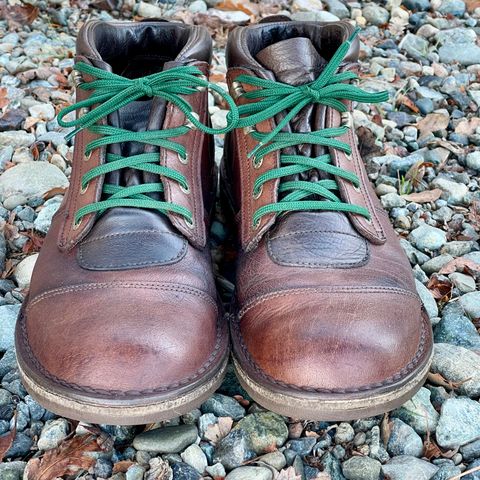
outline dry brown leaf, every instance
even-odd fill
[[[9,104],[9,100],[7,95],[7,91],[6,87],[1,87],[0,90],[0,108],[2,108],[2,109],[8,106]]]
[[[26,236],[28,239],[26,243],[22,246],[22,252],[28,255],[40,251],[44,241],[44,236],[32,230],[33,231],[25,232],[21,233],[21,235]]]
[[[61,187],[56,187],[48,191],[43,195],[43,199],[46,200],[52,198],[57,195],[63,195],[66,193],[67,189],[65,186],[65,188]]]
[[[447,301],[450,299],[453,286],[448,280],[440,280],[436,275],[432,276],[427,285],[427,287],[431,292],[435,299],[443,301]]]
[[[442,452],[441,450],[435,442],[429,439],[429,440],[424,443],[424,449],[423,456],[429,460],[441,458],[442,456]]]
[[[13,28],[17,26],[21,26],[26,24],[30,24],[37,18],[39,13],[39,9],[33,5],[27,4],[19,4],[11,6],[4,4],[0,6],[0,18],[6,19],[10,27]]]
[[[434,202],[440,198],[443,193],[441,189],[434,189],[430,190],[426,190],[422,192],[418,192],[405,195],[402,195],[403,198],[408,201],[418,203],[425,203]]]
[[[258,15],[259,11],[258,6],[252,3],[248,0],[225,0],[216,5],[217,9],[229,11],[241,11],[249,15]]]
[[[440,113],[432,113],[427,115],[421,120],[417,124],[417,126],[420,131],[421,136],[427,135],[434,132],[448,128],[449,119],[448,115]]]
[[[295,471],[294,467],[291,466],[287,468],[280,471],[279,474],[276,478],[276,480],[301,480],[301,475],[297,475],[296,471]]]
[[[388,441],[390,437],[392,428],[392,422],[390,421],[389,414],[385,413],[382,419],[381,426],[381,437],[384,444],[388,444]]]
[[[117,462],[113,465],[112,474],[121,473],[126,473],[126,472],[130,466],[134,465],[135,463],[129,460],[125,460]]]
[[[8,433],[0,437],[0,462],[2,462],[5,455],[7,453],[11,446],[15,438],[16,434],[16,428],[17,410],[15,410],[14,415],[14,428]]]
[[[82,471],[88,471],[96,462],[95,458],[88,453],[93,452],[99,452],[105,450],[107,445],[111,448],[111,442],[109,442],[107,437],[103,435],[99,436],[89,434],[78,436],[63,441],[57,448],[46,451],[42,457],[31,459],[27,464],[25,479],[28,480],[51,480],[57,477],[62,477],[68,475],[75,475]]]
[[[404,95],[399,95],[397,98],[397,103],[398,103],[406,107],[412,111],[419,114],[420,110],[419,109],[412,100],[408,97]]]
[[[455,133],[467,135],[473,135],[477,129],[480,125],[480,117],[473,117],[469,119],[465,119],[459,122],[455,128]]]
[[[469,13],[473,13],[475,9],[480,8],[480,0],[466,0],[466,4],[467,10]]]
[[[440,274],[447,275],[452,273],[456,271],[465,271],[480,272],[480,265],[472,260],[467,259],[462,257],[459,257],[452,260],[442,267],[439,272]]]
[[[168,463],[168,462],[158,457],[151,459],[149,463],[150,464],[150,468],[146,475],[145,480],[170,480],[172,477],[172,472],[171,468]]]

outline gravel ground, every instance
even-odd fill
[[[150,3],[127,0],[28,0],[28,5],[13,0],[0,5],[0,247],[0,426],[1,480],[47,480],[58,478],[137,480],[224,478],[231,480],[313,479],[332,480],[444,480],[458,478],[480,480],[480,293],[476,290],[480,269],[480,198],[478,185],[480,166],[480,91],[479,0],[389,0],[385,3],[330,0],[302,0],[253,3],[238,0]],[[19,380],[13,347],[13,332],[16,316],[28,286],[38,250],[68,183],[73,147],[64,140],[65,131],[56,124],[55,114],[73,100],[69,77],[73,63],[75,36],[80,25],[88,19],[164,17],[207,25],[215,41],[213,80],[223,84],[225,71],[223,47],[229,29],[279,11],[300,20],[350,18],[363,28],[361,55],[363,87],[390,91],[390,102],[376,107],[361,105],[353,115],[369,175],[401,239],[416,278],[418,290],[435,329],[435,355],[429,380],[416,396],[399,409],[386,415],[347,423],[301,421],[278,416],[251,402],[230,373],[221,389],[199,409],[166,423],[136,427],[79,424],[47,412],[25,392]],[[226,301],[231,293],[233,251],[220,246],[230,233],[220,213],[211,230],[220,287]],[[223,124],[225,113],[212,97],[210,108],[214,124]],[[223,140],[218,138],[216,154],[219,159]]]

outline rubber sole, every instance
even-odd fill
[[[89,423],[96,423],[120,425],[137,425],[167,420],[189,412],[203,403],[214,393],[221,384],[226,372],[228,357],[225,357],[217,372],[203,384],[197,386],[193,389],[167,399],[156,398],[145,399],[143,403],[138,403],[134,405],[128,405],[126,401],[121,400],[87,399],[74,398],[42,385],[26,373],[19,363],[19,369],[22,381],[26,389],[35,400],[47,409],[61,416]]]
[[[431,361],[431,354],[429,359],[423,367],[404,384],[392,387],[388,392],[377,393],[370,391],[354,395],[323,396],[312,394],[292,392],[288,393],[276,391],[269,389],[252,379],[240,365],[234,357],[234,368],[241,385],[254,400],[265,408],[282,415],[297,419],[306,419],[320,421],[349,421],[379,415],[399,407],[412,397],[422,386],[428,374]]]

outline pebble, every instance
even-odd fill
[[[466,159],[466,163],[467,167],[472,169],[478,171],[480,170],[480,150],[467,154]]]
[[[138,450],[142,450],[159,453],[177,453],[182,451],[188,446],[194,443],[197,438],[197,428],[193,425],[179,425],[177,426],[169,426],[155,429],[144,432],[136,436],[133,441],[133,446]]]
[[[460,205],[464,204],[465,197],[468,192],[468,187],[464,184],[453,181],[443,177],[438,177],[433,180],[431,184],[433,187],[441,189],[444,192],[442,196],[449,204],[454,205]]]
[[[432,294],[419,280],[415,279],[416,289],[419,295],[423,305],[430,319],[432,319],[438,316],[438,307],[434,298]]]
[[[388,10],[372,2],[366,5],[362,10],[362,16],[366,19],[368,23],[379,26],[387,23],[390,17]]]
[[[391,431],[387,446],[387,450],[390,455],[395,456],[405,455],[417,457],[421,457],[423,453],[423,442],[420,436],[416,433],[414,429],[398,418],[393,418],[391,425]]]
[[[234,398],[223,395],[216,393],[205,402],[201,407],[201,411],[204,413],[211,413],[219,417],[231,417],[234,421],[238,421],[245,416],[245,410]]]
[[[225,23],[230,23],[238,25],[242,25],[248,23],[250,19],[249,15],[242,11],[231,11],[216,9],[210,9],[209,12],[210,15],[218,17]]]
[[[412,231],[409,236],[409,239],[415,247],[424,252],[433,251],[439,250],[446,242],[446,235],[445,231],[439,229],[431,226],[427,224],[423,223]]]
[[[39,449],[45,451],[57,447],[68,434],[68,423],[66,419],[60,418],[59,419],[47,421],[44,426],[41,433],[40,437],[38,440],[37,445]]]
[[[442,406],[441,413],[436,432],[436,439],[439,446],[448,449],[454,449],[467,444],[480,438],[480,402],[464,397],[447,399]]]
[[[343,463],[342,470],[344,477],[348,480],[379,480],[382,466],[380,462],[368,457],[354,456]]]
[[[352,441],[355,435],[355,432],[352,426],[348,423],[342,421],[337,427],[335,431],[334,441],[337,444],[347,443]]]
[[[395,418],[398,418],[413,428],[418,434],[423,435],[427,434],[427,432],[434,432],[438,423],[439,415],[432,405],[430,400],[431,392],[427,389],[422,387],[411,400],[407,401],[402,407],[393,411],[391,415]]]
[[[461,447],[459,452],[463,455],[462,456],[465,461],[471,461],[475,459],[480,458],[480,439],[478,439]]]
[[[428,41],[418,36],[411,33],[407,33],[403,38],[399,44],[399,48],[406,51],[406,53],[415,59],[420,59],[424,58],[427,54],[429,45]]]
[[[384,195],[380,198],[382,205],[384,208],[389,209],[396,207],[402,207],[406,205],[406,200],[402,197],[396,193],[391,192],[393,193],[388,193]]]
[[[457,45],[448,44],[440,47],[438,53],[440,61],[446,64],[457,63],[457,62],[465,66],[475,65],[480,63],[480,47],[473,44],[463,44],[460,50]]]
[[[412,456],[399,456],[391,459],[387,464],[382,466],[383,473],[391,480],[430,480],[433,475],[438,471],[438,467],[430,463]]]
[[[267,468],[263,467],[247,466],[243,466],[233,470],[226,476],[226,480],[272,480],[273,476],[272,472]]]
[[[201,448],[196,444],[191,444],[185,451],[181,453],[181,457],[185,463],[196,469],[200,474],[203,474],[208,464],[205,454]]]
[[[226,474],[225,469],[221,463],[215,463],[215,464],[211,466],[207,466],[206,471],[213,479],[214,480],[222,480],[225,478]]]
[[[440,271],[442,267],[443,267],[454,259],[453,255],[447,254],[442,254],[437,256],[436,256],[422,264],[421,268],[429,275]]]
[[[22,130],[15,130],[17,131],[0,132],[0,147],[6,147],[10,146],[14,148],[23,147],[30,147],[35,141],[35,135],[26,132]]]
[[[462,295],[459,299],[459,302],[462,307],[467,315],[471,318],[480,318],[480,292],[476,291]]]
[[[38,104],[30,107],[29,112],[32,117],[42,120],[47,121],[54,119],[56,115],[53,105],[49,104]]]
[[[214,457],[213,459],[214,463],[221,463],[228,471],[240,466],[247,461],[252,459],[257,456],[254,450],[253,450],[247,434],[244,430],[233,430],[216,445]]]
[[[350,17],[350,12],[346,5],[339,0],[325,0],[324,2],[327,7],[328,11],[332,14],[341,19],[348,18]]]
[[[459,291],[461,293],[465,293],[474,292],[476,289],[476,284],[475,280],[472,276],[460,273],[461,272],[455,272],[449,275],[449,279],[453,284]]]
[[[145,470],[142,466],[134,464],[129,467],[125,475],[125,480],[143,480],[144,478]]]
[[[33,162],[19,164],[5,171],[0,177],[0,197],[3,201],[11,195],[17,195],[21,194],[27,198],[40,197],[49,191],[55,188],[67,188],[69,183],[67,178],[63,172],[57,167],[49,163],[37,161]]]
[[[21,305],[17,304],[13,305],[4,305],[0,306],[0,352],[4,352],[8,350],[14,346],[14,334],[16,322]]]
[[[480,356],[474,352],[463,347],[446,343],[436,343],[434,346],[434,354],[431,369],[432,373],[439,373],[448,381],[459,384],[457,391],[461,394],[474,398],[480,396]]]
[[[16,266],[14,272],[13,276],[18,285],[20,289],[25,289],[29,287],[32,274],[35,265],[38,258],[38,254],[34,254],[26,257]]]
[[[140,17],[147,18],[161,18],[163,15],[163,10],[157,5],[141,1],[138,5],[137,13]]]
[[[172,480],[201,480],[201,475],[194,468],[187,464],[182,462],[175,462],[172,466],[172,472],[173,476]]]
[[[60,205],[62,202],[62,198],[57,196],[52,198],[48,200],[44,203],[42,209],[38,213],[37,217],[34,221],[33,224],[37,232],[47,233],[50,226],[52,222],[52,218],[60,207]]]
[[[285,456],[282,452],[278,451],[271,452],[261,456],[259,460],[274,468],[279,471],[286,466],[286,461]]]

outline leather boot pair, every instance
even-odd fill
[[[115,424],[140,424],[177,416],[201,404],[221,384],[229,353],[228,328],[215,287],[208,245],[209,224],[217,186],[211,135],[227,133],[221,179],[238,227],[239,255],[236,298],[231,326],[234,362],[241,383],[257,402],[275,411],[298,418],[323,419],[349,419],[379,413],[402,403],[419,388],[427,372],[431,349],[430,326],[416,294],[410,268],[391,227],[368,182],[352,127],[352,101],[386,101],[384,95],[363,92],[353,84],[359,45],[351,26],[344,22],[325,24],[278,19],[249,27],[238,27],[230,36],[227,49],[229,95],[207,81],[212,39],[204,28],[159,21],[142,23],[90,22],[79,32],[76,63],[77,103],[60,113],[59,124],[73,128],[75,147],[70,189],[54,219],[35,267],[28,296],[17,323],[16,342],[19,367],[26,388],[44,406],[61,415],[85,421]],[[214,89],[231,106],[225,129],[211,129],[207,116],[207,89]]]

